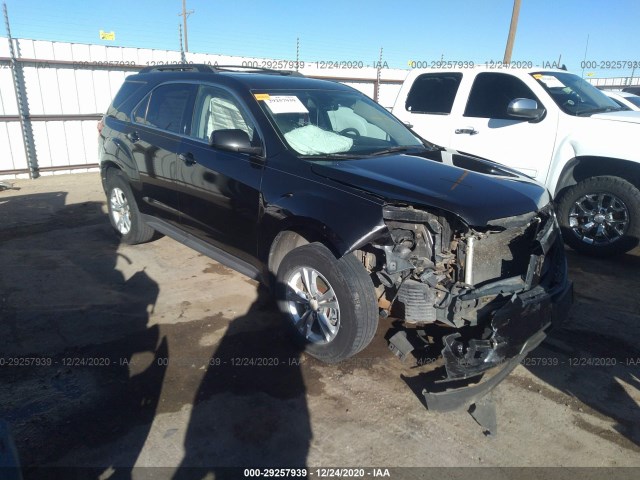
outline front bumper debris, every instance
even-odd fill
[[[510,299],[494,313],[490,323],[492,333],[488,339],[470,339],[466,347],[461,341],[461,333],[452,334],[443,338],[444,347],[442,351],[447,377],[423,389],[422,393],[430,410],[448,411],[458,409],[475,403],[494,388],[501,381],[534,349],[542,342],[551,327],[560,325],[566,317],[573,300],[573,284],[568,280],[566,260],[556,221],[552,219],[537,234],[536,239],[539,249],[531,256],[527,273],[524,279],[524,291],[512,292]],[[503,286],[505,293],[509,290]]]
[[[499,383],[534,349],[545,339],[547,330],[554,325],[558,325],[565,318],[573,298],[573,284],[565,279],[561,287],[552,292],[546,293],[541,286],[520,295],[514,294],[510,301],[497,311],[491,323],[494,333],[490,340],[471,340],[467,351],[464,355],[460,354],[458,338],[460,334],[453,334],[444,338],[445,347],[442,352],[448,377],[441,381],[435,382],[432,389],[424,389],[422,393],[430,410],[447,411],[459,409],[472,404],[488,393]],[[483,374],[488,378],[476,383],[470,383],[452,388],[446,388],[450,384],[477,377]]]

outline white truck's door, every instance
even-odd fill
[[[542,183],[546,181],[547,172],[554,148],[558,121],[558,111],[551,99],[540,100],[523,80],[507,73],[491,72],[480,72],[476,77],[467,95],[462,90],[450,116],[452,121],[449,146],[459,151],[483,157],[506,165],[534,178]],[[535,100],[540,108],[544,107],[547,111],[543,119],[533,122],[508,117],[507,111],[508,103],[517,98],[527,98]]]

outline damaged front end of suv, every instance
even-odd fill
[[[564,249],[552,203],[536,212],[493,220],[481,227],[471,227],[459,218],[446,212],[431,211],[406,205],[388,203],[383,207],[384,233],[365,249],[359,251],[363,262],[374,278],[383,315],[391,313],[408,324],[418,327],[436,323],[451,328],[453,332],[442,336],[442,355],[447,377],[423,392],[428,408],[435,410],[450,410],[474,403],[493,388],[533,349],[543,340],[549,327],[560,322],[572,300],[572,285],[568,280]],[[401,359],[412,350],[405,333],[390,338],[390,347]],[[491,378],[477,382],[478,377],[484,374]]]

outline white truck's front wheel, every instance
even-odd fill
[[[607,256],[625,253],[638,245],[640,234],[640,191],[633,185],[620,177],[610,176],[599,176],[589,178],[566,190],[558,200],[558,215],[565,242],[575,250],[592,256]]]

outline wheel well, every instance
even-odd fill
[[[121,170],[119,166],[114,162],[108,161],[106,161],[101,164],[100,169],[101,167],[101,176],[103,180],[103,181],[107,179],[108,172],[112,169]]]
[[[327,238],[318,232],[307,228],[290,228],[290,229],[279,232],[274,239],[269,250],[268,263],[268,267],[269,271],[272,275],[276,275],[279,266],[285,255],[295,248],[307,244],[314,242],[319,242],[324,245],[337,257],[335,248]]]
[[[603,157],[587,156],[572,158],[565,166],[558,180],[553,197],[558,198],[568,188],[588,178],[603,175],[616,176],[624,179],[633,184],[636,188],[640,189],[640,164],[632,161]]]

